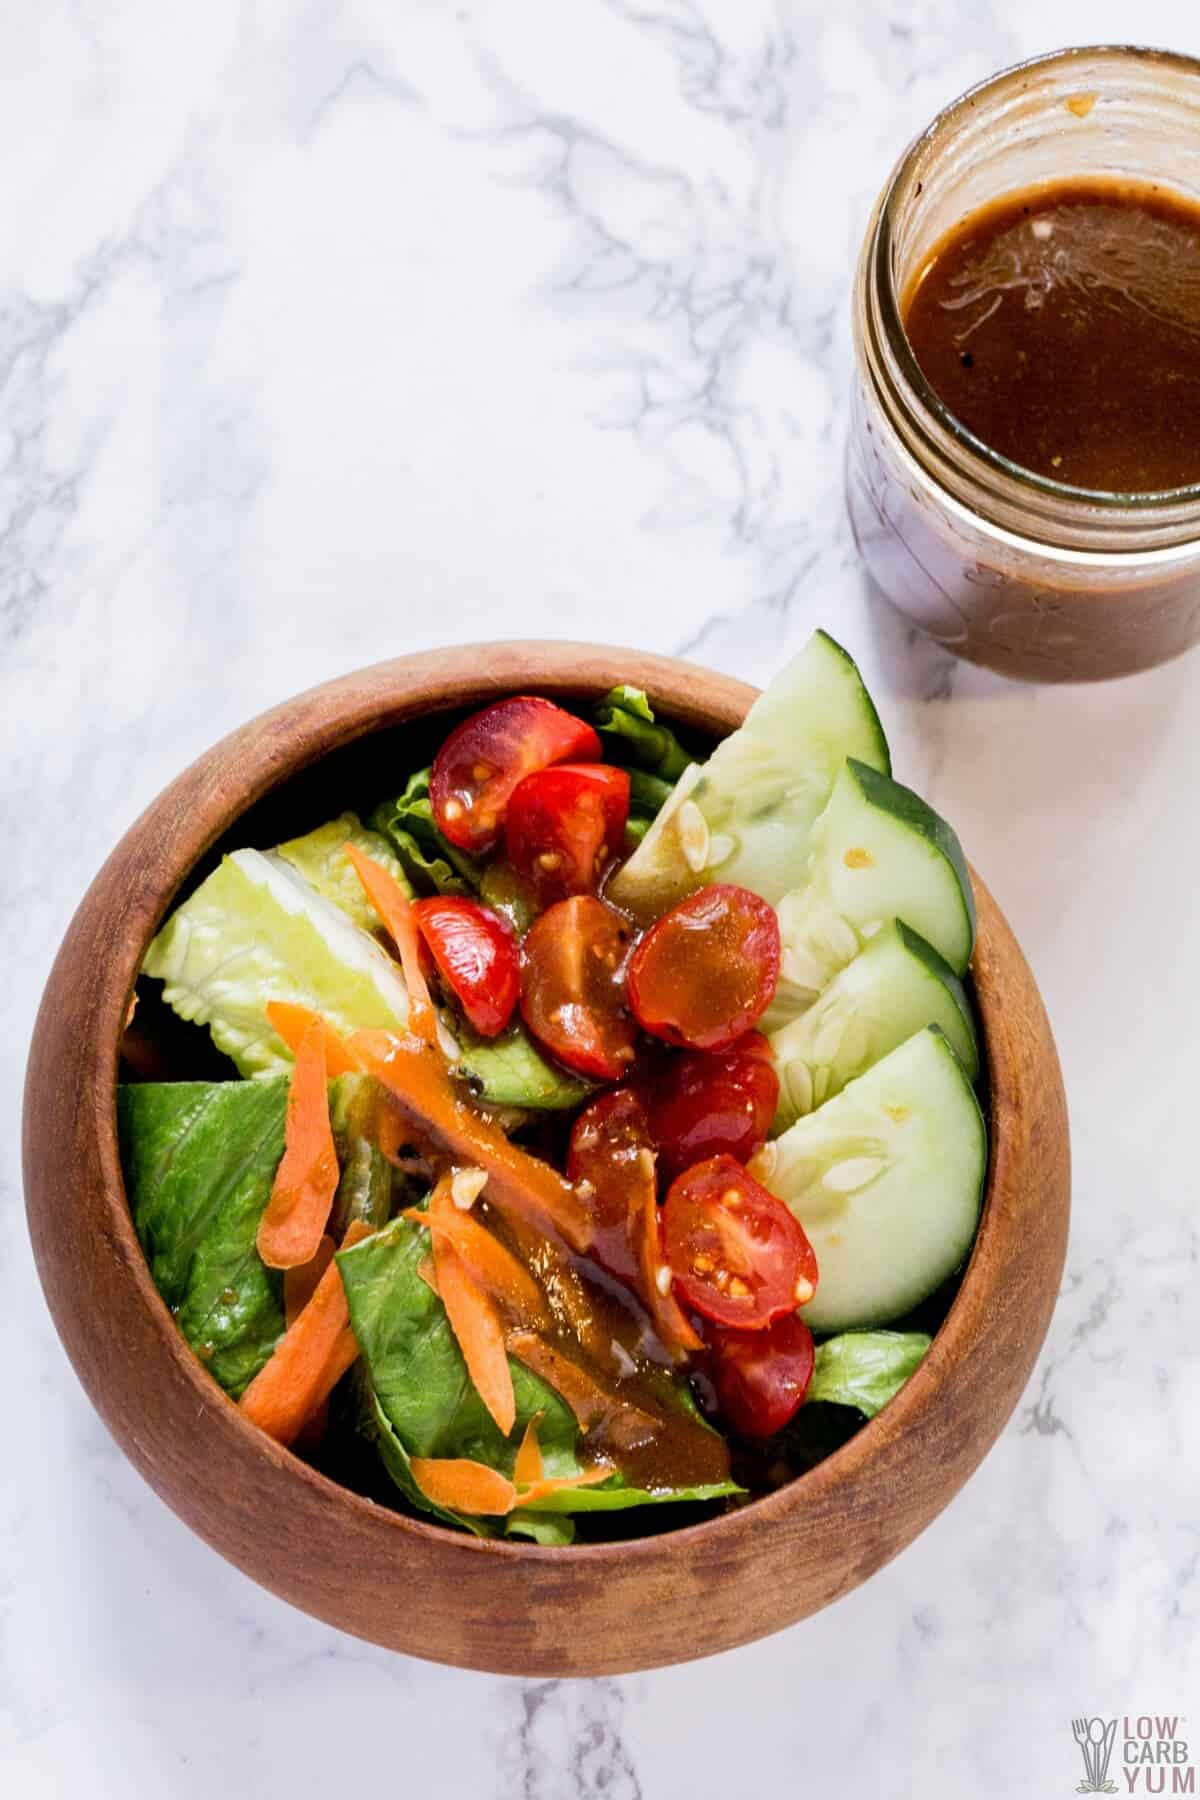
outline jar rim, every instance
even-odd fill
[[[1200,506],[1200,482],[1169,489],[1134,491],[1093,489],[1054,480],[1008,458],[982,441],[947,407],[923,373],[905,332],[894,274],[893,256],[895,216],[922,155],[932,140],[977,109],[979,101],[1007,88],[1016,78],[1099,59],[1158,64],[1194,79],[1200,88],[1200,59],[1180,52],[1134,45],[1100,44],[1071,47],[1039,54],[989,75],[944,106],[908,146],[890,175],[878,206],[874,236],[873,269],[878,320],[890,354],[909,391],[959,450],[997,476],[1032,490],[1050,501],[1116,517],[1188,512]]]

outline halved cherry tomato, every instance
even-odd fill
[[[532,883],[542,906],[575,894],[596,892],[604,870],[622,848],[629,807],[630,781],[627,771],[602,764],[566,763],[525,776],[511,794],[505,818],[505,840],[510,863]]]
[[[435,896],[415,902],[412,908],[419,932],[445,982],[449,985],[474,1029],[487,1038],[495,1036],[508,1024],[520,992],[519,947],[511,925],[499,913],[470,899],[453,896]]]
[[[779,1082],[765,1039],[753,1032],[723,1052],[684,1052],[672,1057],[650,1090],[650,1125],[664,1168],[671,1176],[722,1152],[744,1163],[765,1140],[778,1103]]]
[[[625,964],[633,932],[625,917],[595,897],[577,896],[550,907],[533,923],[522,944],[521,1011],[527,1027],[542,1044],[568,1066],[584,1074],[612,1080],[619,1078],[633,1059],[637,1028],[625,1007]]]
[[[813,1375],[814,1347],[811,1332],[794,1314],[787,1314],[762,1331],[749,1332],[713,1327],[705,1334],[708,1353],[705,1365],[721,1415],[730,1427],[746,1436],[767,1437],[784,1428],[803,1402]]]
[[[727,883],[703,887],[660,918],[641,940],[629,965],[629,997],[634,1014],[647,1032],[684,1047],[711,1050],[727,1048],[754,1025],[774,995],[780,964],[780,932],[774,908],[749,890]]]
[[[635,1284],[640,1270],[635,1244],[635,1228],[645,1187],[657,1192],[652,1138],[643,1103],[633,1088],[621,1086],[602,1093],[581,1111],[570,1136],[567,1161],[567,1177],[575,1184],[587,1183],[584,1196],[595,1226],[588,1252],[619,1280]]]
[[[566,759],[598,759],[602,749],[596,731],[544,698],[520,696],[504,700],[466,719],[445,739],[434,760],[430,778],[430,799],[437,826],[454,845],[477,854],[492,848],[501,833],[506,805],[514,788],[525,775]]]
[[[720,1324],[744,1330],[761,1330],[777,1318],[811,1299],[817,1285],[817,1261],[804,1231],[783,1202],[753,1179],[731,1156],[721,1154],[688,1170],[671,1184],[662,1212],[665,1257],[681,1296],[694,1311]]]

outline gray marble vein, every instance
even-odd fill
[[[1194,662],[1077,693],[1026,688],[952,662],[866,591],[841,501],[852,267],[872,200],[896,153],[944,100],[1009,60],[1066,42],[1140,37],[1200,53],[1200,20],[1185,0],[881,0],[458,0],[219,0],[194,8],[50,0],[0,15],[0,806],[0,1096],[0,1357],[11,1424],[0,1466],[0,1792],[33,1800],[398,1793],[478,1800],[719,1800],[737,1792],[931,1797],[1065,1795],[1080,1779],[1072,1716],[1196,1712],[1200,1643],[1197,1285],[1195,809],[1200,773]],[[588,636],[673,652],[761,681],[821,622],[851,647],[880,699],[900,772],[952,817],[1030,954],[1058,1033],[1075,1127],[1076,1202],[1068,1270],[1050,1338],[1018,1413],[963,1496],[901,1559],[816,1621],[719,1659],[616,1681],[524,1682],[452,1672],[373,1650],[297,1615],[212,1556],[140,1483],[83,1399],[45,1315],[21,1221],[17,1144],[22,1064],[39,993],[71,909],[118,834],[171,775],[240,719],[323,677],[406,649],[504,635]]]

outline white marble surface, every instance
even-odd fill
[[[1016,56],[1066,42],[1136,37],[1200,51],[1200,20],[1190,0],[852,0],[837,7],[800,0],[312,0],[307,4],[43,0],[0,13],[0,780],[3,784],[0,1019],[0,1350],[8,1417],[0,1463],[0,1792],[26,1800],[397,1793],[477,1800],[723,1800],[732,1793],[1065,1795],[1081,1774],[1068,1720],[1078,1713],[1190,1712],[1198,1680],[1197,1037],[1197,660],[1101,689],[1038,692],[950,664],[865,596],[841,507],[839,460],[848,376],[848,276],[871,198],[902,142],[952,93]],[[361,1646],[286,1608],[215,1558],[144,1488],[93,1416],[58,1346],[37,1289],[20,1213],[16,1123],[24,1052],[41,983],[74,903],[118,834],[171,774],[246,715],[322,677],[405,649],[495,635],[587,635],[670,650],[760,679],[820,621],[849,643],[876,687],[901,770],[951,816],[1025,941],[1059,1034],[1071,1100],[1077,1175],[1068,1277],[1048,1346],[1024,1404],[977,1478],[911,1551],[824,1617],[721,1660],[619,1681],[533,1684],[448,1672]]]

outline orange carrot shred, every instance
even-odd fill
[[[419,1263],[417,1269],[417,1275],[434,1294],[440,1297],[437,1282],[436,1271],[431,1253]]]
[[[388,1102],[380,1108],[377,1125],[378,1147],[389,1160],[395,1162],[404,1146],[408,1143],[411,1133],[398,1109]]]
[[[358,1356],[358,1345],[350,1324],[345,1292],[336,1262],[332,1260],[318,1282],[309,1302],[279,1340],[270,1358],[244,1391],[239,1404],[247,1418],[282,1444],[290,1444]],[[357,1220],[348,1229],[342,1246],[346,1248],[370,1234],[370,1227]]]
[[[516,1500],[516,1490],[508,1478],[488,1466],[469,1459],[438,1459],[413,1457],[410,1464],[413,1476],[423,1493],[438,1506],[473,1515],[503,1515],[511,1511]]]
[[[455,1250],[443,1240],[435,1240],[434,1264],[437,1289],[472,1382],[500,1431],[507,1437],[515,1422],[515,1396],[506,1353],[503,1328],[493,1302],[475,1281]]]
[[[343,1074],[361,1071],[362,1065],[345,1038],[319,1014],[304,1006],[293,1002],[270,1001],[265,1008],[268,1020],[275,1032],[295,1055],[307,1031],[315,1025],[320,1029],[325,1049],[327,1077],[331,1079]]]
[[[339,1178],[338,1161],[329,1116],[325,1045],[320,1021],[307,1028],[298,1048],[288,1091],[284,1154],[276,1173],[271,1196],[259,1224],[256,1245],[263,1262],[273,1268],[295,1268],[307,1263],[314,1257],[326,1226]]]
[[[516,1507],[562,1489],[590,1485],[607,1478],[613,1472],[606,1467],[594,1467],[575,1477],[544,1480],[522,1492],[504,1475],[488,1466],[471,1459],[412,1458],[410,1466],[415,1480],[427,1498],[442,1507],[471,1515],[506,1515]]]
[[[606,1465],[594,1465],[574,1476],[540,1479],[519,1492],[517,1504],[524,1506],[555,1492],[596,1485],[610,1477],[615,1471]]]
[[[643,1191],[631,1205],[631,1223],[634,1230],[641,1278],[641,1292],[663,1346],[674,1353],[697,1351],[702,1348],[702,1342],[669,1288],[664,1295],[658,1286],[659,1270],[664,1267],[657,1205],[654,1186],[648,1182]]]
[[[492,1298],[478,1282],[451,1242],[440,1234],[433,1237],[433,1255],[437,1287],[452,1330],[464,1358],[472,1382],[500,1431],[507,1437],[515,1423],[515,1399],[502,1322]],[[443,1204],[454,1205],[449,1196],[449,1175],[438,1182],[430,1202],[431,1212]]]
[[[464,1262],[477,1282],[512,1311],[523,1324],[534,1325],[546,1322],[547,1310],[542,1294],[533,1278],[504,1245],[480,1222],[455,1206],[448,1196],[423,1211],[414,1208],[405,1210],[402,1215],[451,1244]]]
[[[287,1326],[292,1325],[314,1293],[317,1285],[332,1259],[335,1247],[333,1240],[327,1233],[320,1238],[316,1253],[308,1263],[284,1270],[284,1309]]]
[[[528,1421],[515,1461],[514,1480],[519,1488],[528,1488],[544,1478],[544,1465],[537,1434],[538,1413]]]
[[[420,937],[410,900],[392,874],[350,842],[343,847],[358,876],[363,889],[395,943],[408,992],[410,1008],[409,1028],[415,1036],[432,1046],[437,1044],[436,1019],[426,980],[420,964]]]

